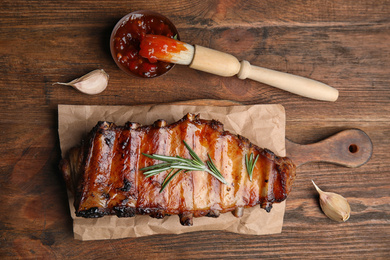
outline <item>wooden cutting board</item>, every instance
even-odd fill
[[[337,164],[348,167],[358,167],[366,163],[371,157],[373,149],[373,146],[371,141],[367,134],[361,130],[357,129],[352,129],[348,130],[345,130],[318,142],[306,145],[298,144],[286,139],[286,155],[291,158],[297,166],[298,166],[311,162],[325,162]]]
[[[344,130],[318,142],[304,145],[295,143],[286,138],[286,155],[292,159],[297,166],[312,162],[324,162],[336,164],[348,167],[358,167],[368,162],[371,157],[373,150],[373,146],[370,138],[364,131],[357,129],[350,129],[348,130]],[[175,104],[198,105],[209,105],[222,106],[241,105],[240,103],[226,100],[200,100],[188,101],[173,103]]]

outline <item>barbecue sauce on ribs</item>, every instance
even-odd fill
[[[165,120],[158,120],[153,125],[145,126],[128,122],[124,127],[107,122],[99,122],[92,130],[81,146],[71,149],[67,157],[62,160],[60,165],[68,187],[75,195],[76,216],[90,218],[101,217],[105,215],[116,215],[120,217],[131,217],[137,214],[146,214],[159,219],[167,215],[179,214],[182,225],[192,225],[192,218],[203,216],[218,217],[220,213],[232,211],[235,216],[240,217],[245,207],[252,207],[258,204],[269,213],[273,203],[285,200],[290,191],[295,175],[295,165],[289,158],[277,156],[269,150],[258,147],[242,136],[232,134],[224,130],[220,122],[213,120],[201,120],[198,115],[188,114],[180,120],[167,126]],[[222,183],[207,172],[182,172],[175,176],[165,189],[160,193],[161,185],[168,172],[163,172],[147,179],[139,169],[162,162],[145,157],[142,153],[174,156],[178,155],[184,158],[190,158],[189,152],[183,144],[184,139],[203,161],[207,161],[208,153],[228,184]],[[253,171],[253,178],[250,182],[245,163],[245,154],[249,154],[260,155]]]

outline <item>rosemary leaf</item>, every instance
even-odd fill
[[[218,169],[217,168],[211,158],[209,154],[208,155],[209,160],[206,162],[212,173],[212,175],[222,182],[222,183],[227,184],[226,180],[225,179]]]
[[[177,158],[175,157],[161,155],[155,154],[151,155],[147,154],[142,154],[152,159],[168,162],[173,162],[177,161]]]
[[[252,166],[252,173],[259,157],[259,155],[257,155],[254,162]]]
[[[186,147],[189,151],[190,154],[192,158],[199,162],[203,162],[202,161],[199,157],[191,148],[183,139],[183,142]]]
[[[169,178],[171,174],[174,170],[175,169],[171,169],[166,176],[163,181],[162,184],[160,191],[160,194],[163,189],[163,186],[165,189],[166,183],[166,182]]]
[[[248,168],[249,170],[249,162],[247,154],[245,154],[245,163],[248,174],[249,173]]]
[[[247,171],[249,176],[249,180],[252,181],[253,171],[259,157],[259,155],[257,155],[253,161],[254,155],[252,152],[248,160],[248,157],[246,153],[245,158],[245,162]]]
[[[160,190],[160,193],[164,190],[167,185],[173,178],[174,177],[180,172],[182,171],[182,169],[178,169],[177,171],[172,174],[171,173],[173,170],[172,168],[171,172],[169,172],[169,173],[164,180]],[[169,174],[170,176],[168,179]]]
[[[217,168],[211,158],[209,154],[208,155],[209,161],[207,161],[207,163],[210,169],[214,172],[219,176],[222,177],[222,175]]]
[[[164,166],[166,167],[162,167],[155,169],[147,171],[144,172],[144,175],[154,175],[167,170],[171,169],[171,166]]]
[[[218,175],[214,172],[207,169],[206,172],[207,172],[213,176],[221,182],[225,184],[227,184],[227,183],[223,176],[222,175]]]
[[[169,163],[162,163],[160,164],[156,164],[146,167],[139,169],[142,171],[147,171],[152,170],[158,168],[165,167],[163,166],[168,166],[171,164]]]
[[[198,167],[194,167],[190,165],[185,165],[179,164],[181,165],[171,165],[171,168],[176,169],[182,169],[192,171],[201,171],[205,169],[203,169]]]
[[[145,175],[148,177],[158,174],[161,172],[171,169],[171,166],[164,166],[166,167],[162,167],[155,169],[144,172],[144,176]]]

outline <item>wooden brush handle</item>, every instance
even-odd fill
[[[248,78],[292,93],[302,96],[318,100],[327,101],[336,101],[338,97],[338,90],[327,85],[323,83],[310,79],[286,73],[276,71],[264,68],[251,65],[248,61],[241,61],[241,69],[238,74],[239,79],[244,79]]]
[[[222,52],[204,47],[198,45],[194,45],[195,49],[193,60],[189,66],[190,68],[210,73],[221,76],[228,77],[236,75],[240,71],[241,65],[237,58],[232,55]]]
[[[325,162],[332,163],[348,167],[357,167],[366,163],[371,157],[373,150],[372,142],[366,133],[358,129],[352,129],[348,130],[345,130],[338,133],[319,142],[306,145],[297,144],[286,139],[286,146],[287,156],[291,158],[297,166],[310,162]]]
[[[194,69],[203,71],[217,75],[228,77],[238,74],[239,79],[244,79],[248,78],[299,95],[317,100],[330,101],[336,101],[338,97],[338,90],[320,82],[306,78],[286,73],[276,71],[251,65],[248,61],[243,61],[240,63],[237,58],[229,54],[204,47],[195,45],[194,57],[189,67]]]

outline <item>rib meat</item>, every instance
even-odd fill
[[[188,114],[180,120],[167,126],[164,120],[156,121],[153,125],[141,126],[136,123],[127,123],[122,127],[109,122],[100,122],[93,128],[88,137],[79,147],[72,148],[60,165],[69,189],[74,192],[76,216],[91,218],[107,215],[116,215],[120,217],[131,217],[137,214],[147,214],[153,217],[161,218],[167,215],[178,214],[183,225],[192,225],[192,218],[203,216],[218,217],[220,213],[232,211],[237,217],[242,216],[243,208],[258,205],[269,212],[273,203],[285,200],[290,191],[295,175],[295,166],[289,158],[277,156],[271,151],[252,144],[246,138],[224,131],[222,124],[215,120],[201,120],[198,115]],[[177,174],[160,194],[161,185],[168,172],[163,172],[147,179],[140,169],[160,162],[145,156],[141,153],[174,156],[178,155],[185,158],[190,158],[189,152],[183,144],[184,139],[202,160],[206,161],[209,155],[227,182],[225,185],[208,173],[195,171]],[[245,155],[260,155],[253,171],[253,178],[250,182],[245,163]]]

